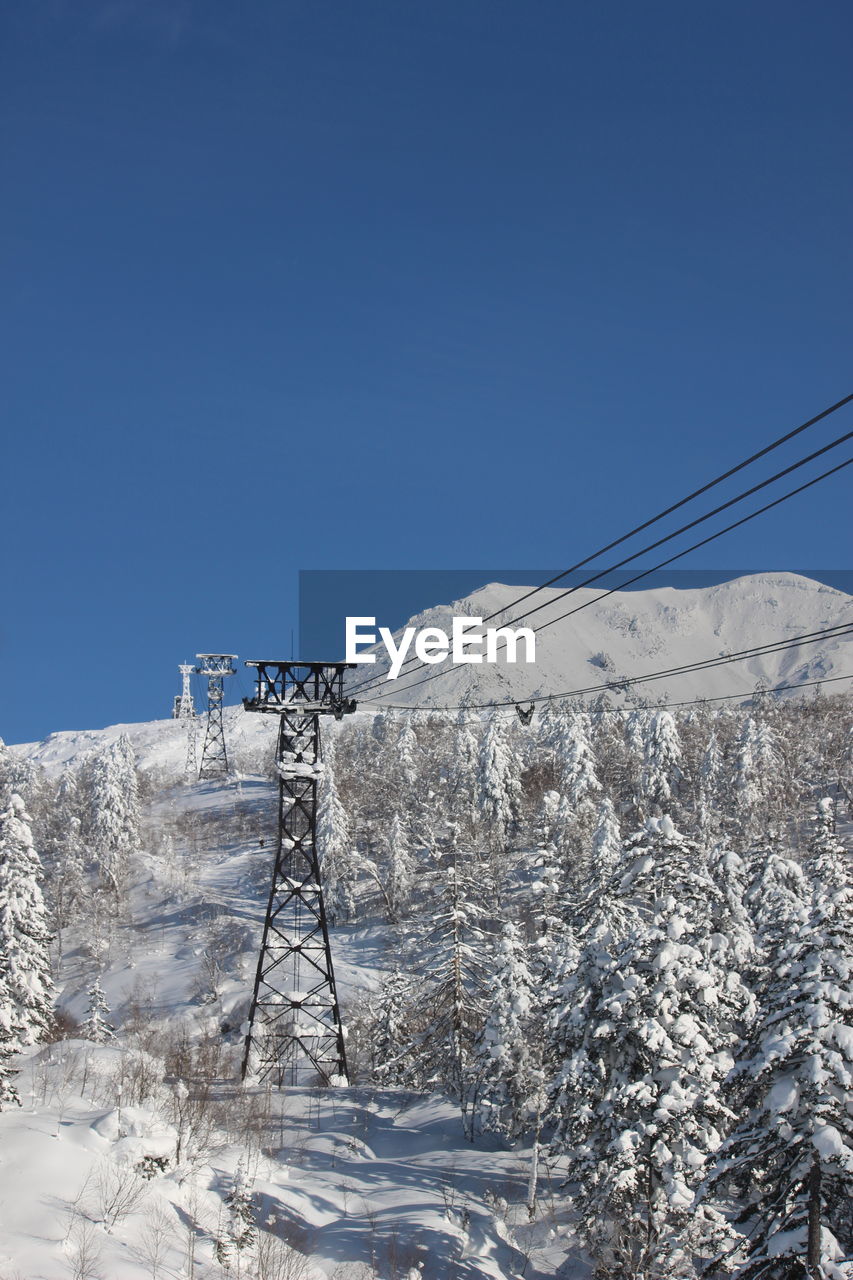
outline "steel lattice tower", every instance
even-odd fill
[[[182,677],[182,691],[180,697],[176,699],[175,714],[176,718],[185,725],[186,737],[186,754],[185,771],[188,778],[195,778],[198,772],[196,746],[196,734],[197,720],[190,685],[190,678],[196,668],[189,664],[179,664],[179,671]]]
[[[333,714],[338,718],[355,710],[355,701],[343,698],[343,673],[352,663],[264,662],[246,662],[257,669],[257,691],[254,699],[244,699],[245,710],[278,714],[279,829],[273,874],[248,1023],[242,1067],[244,1080],[248,1071],[279,1086],[314,1082],[318,1075],[323,1084],[347,1075],[346,1055],[335,984],[316,842],[318,780],[322,771],[320,751],[320,715]]]
[[[230,654],[196,654],[200,662],[197,673],[207,678],[207,693],[208,703],[206,728],[199,772],[199,779],[219,777],[227,774],[228,766],[222,715],[222,705],[224,694],[224,678],[235,674],[235,668],[231,665],[238,655]]]

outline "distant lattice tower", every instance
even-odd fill
[[[190,684],[190,678],[195,669],[191,664],[179,664],[179,671],[182,677],[182,691],[180,696],[175,698],[174,717],[184,724],[186,736],[186,750],[185,771],[188,778],[195,778],[198,772],[196,742],[197,719]]]
[[[228,765],[222,715],[222,706],[224,694],[224,678],[236,674],[232,664],[238,656],[231,654],[196,654],[200,664],[195,670],[202,676],[207,678],[207,695],[208,701],[206,729],[198,777],[202,779],[226,776]]]

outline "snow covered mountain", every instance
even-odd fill
[[[540,694],[558,694],[619,681],[853,621],[853,596],[792,572],[745,576],[711,588],[680,590],[669,588],[616,593],[537,634],[536,663],[455,666],[448,661],[426,668],[415,662],[399,677],[366,691],[358,701],[362,714],[374,714],[385,702],[433,706],[454,705],[467,698],[474,702],[520,700]],[[705,697],[749,697],[758,682],[771,686],[831,679],[853,673],[852,637],[846,635],[715,668],[635,685],[629,696],[656,702]],[[124,733],[130,738],[141,769],[181,775],[186,745],[182,728],[173,719],[52,734],[41,743],[21,744],[14,751],[52,770],[96,747],[116,740]],[[249,771],[262,767],[273,751],[275,727],[266,717],[245,713],[240,706],[225,709],[227,741],[238,765]],[[408,620],[411,627],[451,629],[453,615],[488,617],[525,593],[526,588],[491,583],[459,601],[430,608]],[[537,594],[529,604],[546,606],[527,619],[533,627],[596,599],[602,592],[588,587],[562,599],[559,586]],[[389,666],[386,650],[379,646],[375,666],[360,666],[350,676],[350,685],[382,677]],[[489,625],[524,625],[515,613],[494,619]],[[839,692],[849,687],[848,680],[835,680],[830,689]],[[614,688],[608,696],[622,702],[626,695]]]
[[[454,665],[449,659],[428,668],[414,662],[394,681],[383,680],[389,665],[384,646],[377,647],[377,665],[359,667],[350,680],[353,685],[378,676],[383,679],[379,701],[436,706],[457,704],[461,701],[521,700],[540,694],[559,694],[609,684],[830,627],[853,619],[853,597],[802,575],[790,573],[748,575],[714,587],[683,590],[671,588],[615,592],[603,599],[600,588],[584,588],[567,595],[560,585],[537,593],[521,610],[499,613],[529,589],[492,583],[463,599],[419,613],[406,624],[417,629],[436,626],[449,633],[453,616],[495,617],[488,625],[538,628],[574,610],[572,615],[537,632],[535,665],[509,664],[499,649],[497,665]],[[739,695],[748,697],[759,681],[771,685],[826,679],[853,672],[849,636],[801,646],[776,654],[634,686],[635,695],[654,701]],[[380,690],[372,688],[363,698],[375,699]]]

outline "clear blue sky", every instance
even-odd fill
[[[201,649],[261,658],[288,650],[300,569],[566,565],[851,389],[853,12],[847,0],[697,4],[531,0],[23,0],[0,17],[3,497],[2,735],[8,741],[164,714],[178,685],[176,665]],[[696,557],[696,566],[849,567],[849,472]],[[851,426],[845,410],[815,443]]]

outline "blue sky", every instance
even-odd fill
[[[201,649],[261,658],[290,648],[300,569],[566,565],[851,390],[851,7],[846,3],[575,3],[571,0],[245,0],[33,0],[4,9],[0,35],[3,483],[2,735],[9,741],[164,714],[178,685],[176,665]],[[694,557],[695,566],[849,567],[849,471]],[[848,409],[814,438],[817,445],[851,426]]]

